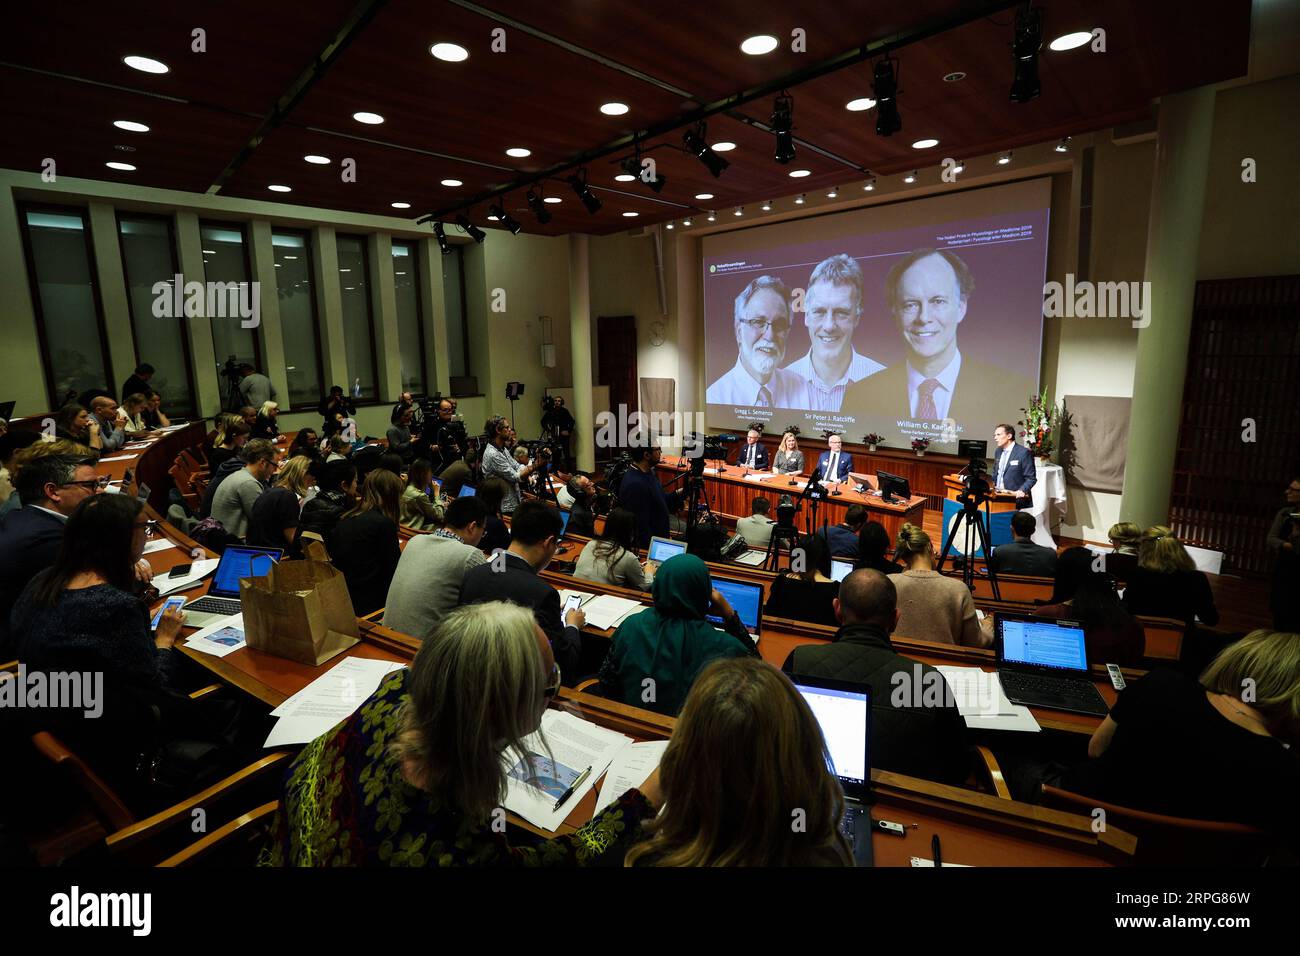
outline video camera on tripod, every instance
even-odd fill
[[[966,467],[959,473],[962,483],[962,489],[959,493],[956,500],[965,507],[978,509],[988,500],[992,490],[992,486],[985,461],[981,458],[972,458]]]
[[[687,453],[690,460],[690,474],[692,478],[702,477],[707,460],[725,460],[729,454],[728,446],[739,442],[739,436],[728,434],[702,436],[693,432],[686,436],[685,446],[693,450],[702,448],[700,454]]]

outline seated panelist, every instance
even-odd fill
[[[799,450],[795,434],[788,430],[783,434],[773,462],[773,471],[782,474],[800,474],[804,468],[804,454]]]
[[[852,455],[842,450],[842,438],[838,435],[831,435],[828,440],[828,450],[820,455],[817,465],[817,473],[822,481],[837,482],[847,481],[852,467]]]
[[[760,471],[767,471],[769,464],[769,458],[766,446],[760,442],[760,431],[752,428],[747,432],[746,444],[742,446],[737,456],[736,465]]]

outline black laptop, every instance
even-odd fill
[[[817,719],[827,746],[832,772],[837,776],[846,799],[846,812],[840,828],[851,844],[856,866],[873,866],[870,811],[870,771],[869,750],[871,707],[870,689],[868,685],[794,674],[792,680]]]
[[[1008,699],[1017,704],[1101,716],[1108,714],[1108,706],[1093,682],[1087,656],[1084,628],[1077,622],[1016,615],[999,615],[995,617],[997,667],[1003,689]]]

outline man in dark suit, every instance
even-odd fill
[[[680,492],[665,493],[656,474],[656,467],[661,457],[661,450],[652,442],[641,445],[635,445],[629,449],[633,461],[621,480],[617,493],[619,505],[636,515],[637,541],[639,548],[647,547],[652,536],[669,537],[671,527],[669,516],[681,507],[682,497]]]
[[[828,450],[820,455],[817,464],[817,474],[822,482],[840,482],[847,481],[852,467],[852,456],[848,453],[844,452],[842,446],[842,439],[840,435],[831,435],[828,439]]]
[[[128,397],[134,394],[143,394],[147,397],[154,393],[148,383],[155,373],[155,369],[151,364],[143,363],[136,367],[132,375],[123,383],[119,401],[124,403]]]
[[[13,659],[13,648],[7,632],[10,612],[28,582],[39,572],[53,565],[62,543],[66,521],[80,503],[99,489],[93,459],[61,455],[48,455],[30,460],[19,473],[15,494],[19,495],[22,506],[0,519],[0,659]]]
[[[887,416],[891,419],[917,421],[969,420],[980,406],[1004,407],[1007,401],[1021,401],[1035,389],[1032,377],[984,363],[960,352],[957,340],[958,327],[966,316],[969,297],[974,291],[974,278],[963,260],[950,250],[928,248],[911,251],[890,269],[885,285],[887,305],[902,334],[905,347],[905,361],[850,385],[840,410],[860,416]]]
[[[859,537],[861,530],[867,519],[867,511],[861,504],[853,504],[846,509],[844,521],[840,524],[819,529],[817,534],[825,536],[832,557],[848,557],[857,560],[859,556]]]
[[[944,676],[933,667],[896,654],[889,639],[899,620],[896,588],[886,575],[872,569],[859,569],[845,577],[833,606],[841,625],[830,645],[805,645],[795,648],[784,662],[783,670],[797,679],[798,674],[870,685],[872,698],[872,763],[876,768],[951,784],[963,782],[968,770],[965,727]]]
[[[539,500],[529,499],[520,504],[512,516],[510,547],[487,562],[466,572],[460,593],[461,605],[497,600],[507,600],[532,609],[538,624],[548,637],[565,682],[571,685],[581,676],[581,629],[586,622],[582,610],[571,610],[562,622],[559,592],[536,573],[546,567],[556,553],[563,526],[559,511]]]
[[[1036,527],[1036,519],[1027,512],[1019,511],[1010,519],[1014,540],[996,547],[989,560],[989,565],[995,573],[1002,573],[1054,578],[1058,553],[1052,548],[1034,544],[1031,539]]]
[[[746,443],[741,449],[737,456],[736,464],[753,470],[766,471],[769,465],[769,458],[767,448],[760,442],[761,434],[758,430],[752,428],[747,431]]]
[[[1036,468],[1033,457],[1028,449],[1016,443],[1014,428],[1008,424],[999,424],[994,431],[995,452],[992,476],[996,489],[1015,493],[1017,509],[1027,508],[1032,505],[1031,491],[1036,482]]]

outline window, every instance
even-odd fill
[[[30,281],[51,411],[62,406],[66,398],[91,388],[116,389],[110,382],[107,345],[98,290],[94,275],[88,223],[83,209],[65,207],[24,207],[22,211]]]
[[[420,394],[426,392],[425,345],[418,286],[419,275],[415,243],[394,241],[392,245],[402,391]]]
[[[276,230],[271,234],[277,282],[278,296],[290,407],[295,408],[315,408],[324,394],[318,337],[318,324],[312,279],[311,243],[307,233],[285,230]]]
[[[449,376],[458,378],[470,375],[468,323],[464,291],[464,267],[462,250],[459,245],[453,245],[451,254],[442,257],[444,294],[447,336]]]
[[[226,373],[231,360],[236,366],[246,362],[265,375],[266,370],[261,367],[260,345],[254,328],[244,328],[238,310],[229,308],[231,297],[228,292],[223,296],[212,291],[213,287],[209,286],[208,301],[213,304],[220,299],[225,303],[224,317],[208,312],[224,408],[231,407],[230,399],[232,384],[238,382]],[[243,225],[200,223],[200,231],[206,280],[210,283],[244,283],[250,280]]]
[[[375,354],[369,278],[364,237],[350,236],[338,236],[337,244],[344,338],[348,376],[347,387],[355,400],[378,402],[377,382],[378,378]]]
[[[190,416],[196,414],[189,360],[188,333],[183,304],[176,309],[174,282],[178,271],[170,219],[132,215],[118,217],[119,238],[136,352],[136,363],[149,363],[156,370],[148,385],[162,396],[163,409],[168,414]],[[154,287],[159,283],[167,283],[162,294],[155,294]]]

